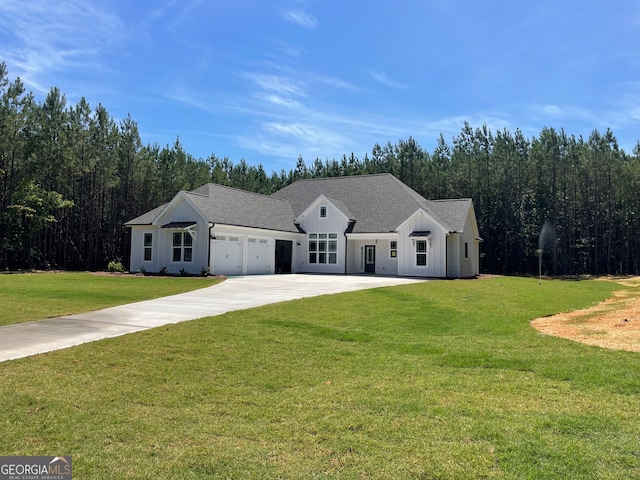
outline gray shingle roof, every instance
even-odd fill
[[[152,224],[153,220],[157,217],[168,204],[168,203],[160,206],[140,216],[125,223],[126,226],[137,225],[148,225]]]
[[[441,209],[435,208],[434,202],[425,199],[416,192],[390,174],[367,175],[303,180],[294,183],[271,195],[271,197],[288,200],[297,216],[301,213],[321,194],[341,200],[356,221],[353,233],[374,233],[391,232],[420,208],[425,210],[450,231],[454,231],[447,220],[440,215]]]
[[[209,183],[187,194],[194,204],[210,222],[290,232],[298,232],[293,222],[295,218],[292,208],[288,202],[275,198],[215,184]]]
[[[429,201],[390,174],[356,176],[301,180],[294,183],[269,196],[262,195],[211,183],[202,186],[191,192],[184,192],[189,199],[211,223],[232,225],[292,232],[299,232],[293,222],[314,201],[322,194],[351,220],[355,220],[353,233],[380,233],[393,231],[421,207],[451,232],[462,232],[471,206],[471,199]],[[138,225],[151,224],[167,205],[165,204],[130,221],[125,225]]]
[[[208,183],[191,192],[184,192],[187,197],[209,222],[216,224],[223,224],[292,232],[299,232],[293,223],[295,216],[289,202],[267,196],[215,184]],[[151,224],[166,204],[130,221],[125,225]]]
[[[342,200],[325,195],[326,198],[339,210],[350,220],[355,220],[356,218],[355,217],[344,203]]]
[[[467,198],[463,199],[459,199],[437,200],[432,202],[434,210],[438,212],[438,215],[442,218],[446,218],[452,232],[463,232],[465,227],[468,214],[472,204],[472,200]]]

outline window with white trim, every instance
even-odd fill
[[[173,235],[173,262],[192,262],[192,251],[193,239],[191,235],[186,232],[182,233],[175,232]]]
[[[143,260],[148,262],[152,260],[153,242],[153,233],[144,233],[143,244]]]
[[[309,234],[308,239],[309,261],[310,264],[337,264],[337,233],[318,233],[316,234]]]
[[[420,267],[427,267],[427,239],[420,239],[416,241],[416,265]]]
[[[467,259],[468,257],[468,242],[465,242],[464,245],[464,258]]]
[[[389,249],[390,258],[397,258],[397,241],[390,241],[390,251]]]
[[[327,207],[325,206],[320,206],[320,217],[322,218],[326,218],[327,214]]]

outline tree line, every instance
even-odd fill
[[[473,198],[481,237],[481,271],[508,274],[537,274],[538,260],[542,255],[544,273],[562,275],[639,273],[640,264],[640,141],[630,155],[620,148],[612,131],[594,131],[587,139],[568,134],[562,129],[545,128],[536,136],[527,139],[520,130],[492,132],[486,125],[473,129],[467,122],[449,143],[441,133],[432,152],[423,149],[413,138],[375,146],[360,159],[352,153],[339,159],[317,159],[307,164],[301,156],[291,170],[267,173],[262,165],[250,165],[244,160],[235,163],[225,157],[196,158],[185,152],[178,138],[173,145],[142,145],[136,122],[129,116],[117,123],[102,104],[93,109],[83,97],[76,105],[67,105],[65,95],[53,87],[44,101],[38,102],[18,78],[10,82],[5,64],[0,62],[0,269],[59,268],[73,270],[100,270],[113,260],[127,259],[129,247],[125,222],[170,200],[180,190],[192,190],[209,181],[268,195],[298,179],[381,173],[391,173],[428,199]],[[545,243],[539,241],[545,223],[552,230]]]

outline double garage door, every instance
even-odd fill
[[[238,236],[218,236],[212,243],[212,273],[230,276],[248,274],[268,274],[272,273],[272,259],[273,255],[272,240],[267,238],[250,237],[246,238],[246,257],[245,254],[245,246],[244,237]]]

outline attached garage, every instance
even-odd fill
[[[243,238],[240,236],[219,236],[211,241],[211,259],[212,269],[211,273],[215,275],[223,275],[230,276],[243,274]]]
[[[216,235],[211,241],[211,274],[231,276],[269,274],[273,273],[274,249],[273,239],[266,237],[257,237],[249,235],[231,234]]]
[[[247,274],[251,275],[258,274],[268,274],[272,273],[272,266],[271,268],[273,253],[271,239],[267,238],[247,237]]]

